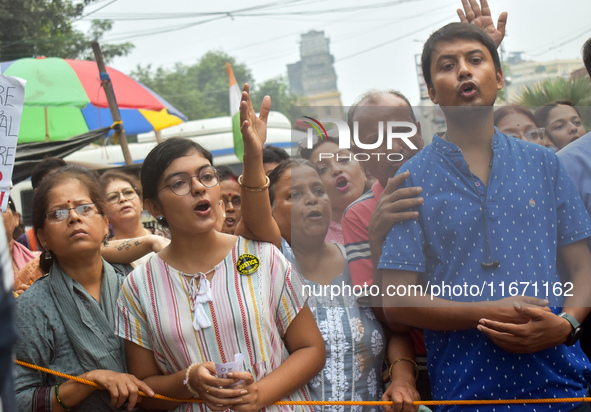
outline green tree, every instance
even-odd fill
[[[189,120],[202,118],[203,114],[209,113],[202,94],[193,82],[189,80],[188,66],[177,63],[172,70],[166,70],[162,68],[153,69],[151,65],[143,66],[138,65],[135,71],[131,73],[131,77],[143,83],[167,100],[188,118]]]
[[[74,58],[93,58],[90,42],[95,40],[99,42],[104,33],[112,29],[112,22],[107,20],[93,20],[89,35],[74,29],[73,22],[83,14],[84,7],[97,0],[85,0],[75,3],[71,0],[0,0],[0,60],[6,61],[26,57],[46,56],[51,57]],[[130,42],[119,45],[102,45],[105,60],[109,61],[114,57],[128,54],[134,46]]]
[[[171,69],[156,68],[138,65],[130,75],[135,79],[143,83],[167,100],[191,120],[229,115],[229,84],[226,66],[226,62],[230,63],[240,89],[244,83],[250,83],[253,102],[256,108],[261,103],[264,96],[269,95],[272,99],[272,110],[283,112],[289,118],[294,106],[306,106],[302,99],[290,93],[287,79],[283,75],[268,80],[258,85],[254,81],[251,71],[245,64],[238,63],[236,59],[221,51],[209,51],[193,65],[185,65],[178,63]]]
[[[226,62],[230,63],[237,82],[241,89],[244,83],[254,84],[254,80],[251,71],[245,64],[240,64],[232,57],[221,51],[209,51],[200,59],[196,67],[190,72],[194,77],[200,91],[202,91],[206,106],[210,108],[212,114],[208,117],[230,115],[229,98],[229,81],[226,66]]]
[[[245,64],[239,63],[232,57],[221,51],[208,51],[195,65],[184,65],[178,62],[173,69],[168,70],[161,68],[154,69],[150,66],[143,67],[139,65],[130,75],[135,79],[145,84],[168,101],[191,120],[229,115],[230,111],[229,104],[229,81],[226,66],[226,62],[230,63],[239,87],[246,82],[253,84],[252,72]]]
[[[99,42],[104,59],[107,63],[113,60],[114,57],[126,56],[132,51],[135,46],[129,42],[115,45],[111,44],[102,43],[101,40],[105,34],[112,29],[113,22],[109,20],[92,20],[89,34],[78,43],[84,47],[77,53],[77,58],[88,60],[96,60],[91,46],[89,44],[94,41]]]
[[[526,86],[519,94],[516,99],[516,103],[525,106],[541,106],[559,100],[567,100],[578,106],[591,106],[591,80],[586,76],[573,79],[557,78],[547,79],[530,87]]]
[[[294,109],[299,106],[306,106],[305,101],[300,97],[291,93],[288,81],[285,76],[279,76],[263,82],[257,86],[252,94],[253,102],[258,105],[267,94],[271,97],[272,106],[272,110],[281,112],[291,119]]]
[[[574,104],[578,109],[587,128],[591,128],[591,81],[589,77],[585,76],[573,79],[555,78],[545,80],[532,86],[526,86],[518,96],[515,103],[529,107],[533,110],[546,104],[561,100],[567,100]]]

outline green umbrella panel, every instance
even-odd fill
[[[75,72],[64,60],[56,58],[43,59],[43,66],[31,64],[32,58],[25,58],[14,61],[7,69],[4,74],[18,73],[17,77],[28,79],[25,89],[25,104],[23,110],[19,136],[19,143],[30,141],[38,141],[40,136],[51,136],[51,140],[60,140],[88,132],[88,127],[81,111],[89,102],[88,97]]]

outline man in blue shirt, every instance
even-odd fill
[[[385,240],[379,266],[382,270],[385,313],[388,318],[424,329],[434,399],[525,399],[586,396],[591,365],[576,341],[581,332],[577,324],[586,318],[591,297],[591,256],[584,240],[591,235],[591,221],[567,173],[554,154],[537,145],[509,138],[493,127],[493,106],[497,93],[503,86],[503,75],[495,45],[483,30],[467,23],[452,23],[432,34],[423,49],[422,65],[431,100],[440,105],[446,117],[447,131],[400,168],[399,173],[409,170],[411,175],[404,183],[404,187],[421,186],[425,203],[418,208],[420,217],[394,226]],[[511,405],[511,410],[591,410],[588,403],[568,403],[529,405]],[[558,255],[565,263],[570,278],[561,280],[555,267]],[[464,406],[445,409],[492,411],[499,405]]]
[[[568,145],[556,154],[564,164],[569,174],[573,180],[579,192],[588,211],[591,215],[591,132],[590,132]],[[585,43],[583,47],[583,60],[587,71],[591,77],[591,37]]]
[[[557,156],[562,162],[576,186],[588,212],[591,214],[591,131],[557,152]],[[581,347],[588,357],[591,357],[591,317],[588,317],[583,325],[583,333],[581,337]],[[583,47],[583,60],[587,71],[591,77],[591,37],[585,43]],[[591,238],[587,238],[587,243],[591,249]]]

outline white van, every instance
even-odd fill
[[[228,165],[239,175],[243,166],[234,153],[232,126],[231,116],[213,118],[191,121],[162,130],[161,135],[164,140],[173,137],[183,137],[192,139],[211,152],[214,158],[214,165]],[[125,162],[120,145],[111,145],[105,146],[89,145],[63,158],[69,163],[80,164],[93,169],[101,169],[124,166]],[[291,124],[288,118],[280,112],[270,111],[268,119],[267,144],[282,148],[292,155],[296,154],[298,141],[306,138],[306,133],[299,131],[292,131]],[[33,195],[30,178],[14,186],[11,192],[17,211],[22,211],[22,217],[26,226],[31,226],[31,207]],[[141,164],[147,155],[156,144],[156,137],[154,131],[137,135],[137,143],[128,143],[132,159],[134,164]]]

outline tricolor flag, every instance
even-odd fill
[[[232,120],[232,128],[234,144],[234,150],[236,155],[241,162],[243,161],[243,155],[244,149],[240,127],[240,112],[239,112],[241,97],[241,93],[230,65],[227,61],[226,63],[229,79],[229,90],[230,112]]]

